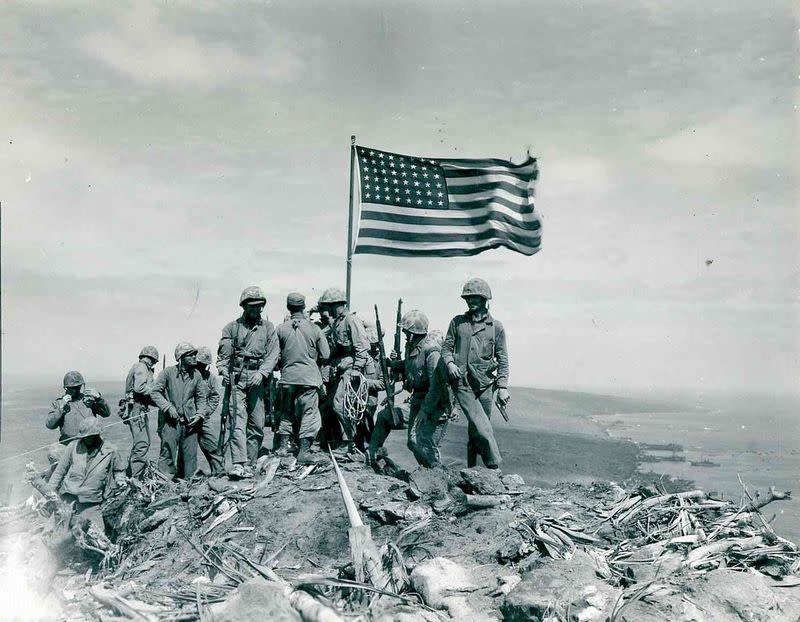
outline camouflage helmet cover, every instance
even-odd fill
[[[211,350],[207,346],[203,346],[198,348],[197,355],[197,362],[210,366],[213,362],[213,358]]]
[[[241,307],[246,304],[255,303],[266,304],[266,298],[262,289],[257,286],[249,286],[244,289],[241,294],[239,303]]]
[[[151,345],[147,345],[149,346],[144,346],[141,350],[139,354],[139,358],[146,357],[144,356],[151,358],[154,362],[159,360],[159,353],[156,347]]]
[[[347,298],[345,292],[338,288],[332,287],[325,290],[319,300],[319,304],[324,304],[347,303]]]
[[[181,342],[176,346],[174,354],[176,361],[180,361],[185,355],[192,353],[197,353],[197,349],[191,343],[185,342]]]
[[[85,381],[81,373],[77,371],[70,371],[65,374],[63,381],[63,386],[66,388],[74,387],[78,387],[85,384]]]
[[[492,297],[491,290],[488,283],[484,279],[478,278],[471,278],[463,286],[461,297],[464,298],[468,296],[480,296],[489,301]]]
[[[362,318],[362,322],[364,326],[366,334],[370,344],[375,344],[379,342],[379,339],[375,322],[370,319],[366,319]]]
[[[422,335],[427,334],[429,325],[429,321],[426,315],[422,312],[418,310],[410,310],[404,314],[401,320],[401,328],[405,331],[409,332],[413,334]]]
[[[99,420],[94,416],[90,416],[85,418],[80,422],[77,436],[80,438],[85,438],[91,436],[100,436],[102,433],[102,427]]]

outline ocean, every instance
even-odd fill
[[[688,407],[662,412],[648,412],[596,414],[591,418],[606,428],[611,437],[630,439],[638,443],[655,444],[679,444],[684,449],[675,455],[686,459],[680,462],[663,461],[642,463],[639,469],[694,481],[700,489],[720,491],[727,498],[738,501],[743,497],[743,482],[752,496],[757,490],[763,494],[772,486],[779,490],[800,491],[800,398],[778,396],[738,396],[726,397],[680,398]],[[773,524],[777,533],[795,542],[800,542],[800,496],[790,501],[773,502],[763,510],[766,517],[776,516]],[[672,456],[672,451],[645,450],[646,454],[663,457]],[[720,466],[693,466],[691,462],[709,461]]]

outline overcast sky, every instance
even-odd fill
[[[502,249],[466,259],[407,259],[355,256],[353,308],[368,314],[376,301],[391,325],[395,299],[426,311],[437,328],[461,311],[460,284],[470,276],[484,276],[494,288],[493,313],[507,325],[513,384],[617,391],[684,388],[706,390],[797,391],[800,366],[797,86],[798,25],[789,2],[526,2],[360,2],[143,3],[4,2],[0,18],[0,199],[2,203],[2,377],[35,376],[58,385],[66,369],[79,368],[91,380],[122,379],[143,344],[153,343],[173,361],[172,350],[179,339],[215,347],[222,326],[238,314],[238,296],[244,285],[259,284],[267,291],[269,317],[281,320],[286,293],[296,289],[315,299],[326,286],[344,284],[350,134],[364,145],[412,155],[523,158],[528,146],[540,161],[537,208],[544,217],[543,251],[529,258]]]

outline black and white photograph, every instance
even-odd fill
[[[0,621],[42,622],[799,622],[800,611],[800,12],[793,2],[650,0],[375,0],[138,0],[4,0],[0,19]]]

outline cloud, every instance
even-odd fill
[[[137,82],[148,85],[184,86],[189,85],[209,88],[230,82],[251,78],[276,82],[294,81],[302,72],[305,66],[290,40],[271,29],[260,33],[260,40],[265,43],[258,54],[248,55],[235,46],[235,42],[220,40],[206,43],[193,33],[183,32],[169,24],[165,14],[155,6],[143,3],[134,3],[131,7],[116,15],[110,28],[105,28],[83,35],[78,42],[79,47],[92,57]]]

